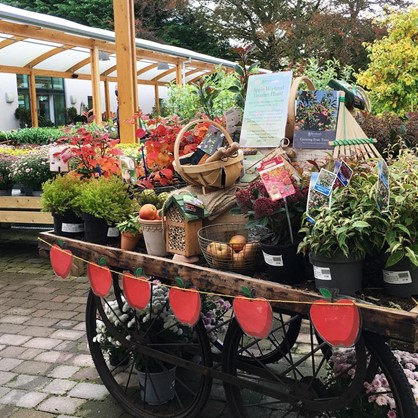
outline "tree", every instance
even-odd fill
[[[402,115],[417,108],[418,102],[417,94],[418,88],[418,7],[406,12],[401,12],[389,15],[383,23],[388,26],[388,35],[382,39],[368,45],[367,49],[369,53],[370,63],[367,69],[358,75],[358,83],[371,91],[372,104],[377,112],[390,111]]]

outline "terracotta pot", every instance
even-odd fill
[[[121,249],[131,251],[135,250],[136,247],[139,240],[141,236],[140,232],[135,234],[128,232],[121,232]]]

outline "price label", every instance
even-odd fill
[[[271,255],[264,252],[263,253],[265,262],[270,265],[273,266],[284,266],[283,259],[282,255]]]
[[[319,267],[317,266],[313,266],[314,270],[314,277],[319,280],[332,280],[332,278],[330,268]]]
[[[72,233],[76,233],[83,232],[84,230],[84,223],[62,223],[62,227],[61,228],[62,232]]]
[[[107,233],[107,237],[118,237],[119,235],[119,230],[115,227],[109,227]]]
[[[409,271],[393,271],[383,270],[383,276],[384,282],[388,283],[389,284],[407,284],[412,283],[412,279]]]

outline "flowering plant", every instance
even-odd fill
[[[51,172],[48,153],[48,148],[43,147],[34,152],[23,156],[17,159],[12,165],[12,176],[14,183],[18,183],[34,190],[41,190],[41,187],[44,182],[54,177],[55,173]]]
[[[250,228],[257,227],[264,227],[267,231],[262,240],[269,239],[273,245],[282,244],[287,244],[291,242],[291,233],[290,229],[295,230],[300,228],[302,216],[306,208],[307,193],[308,189],[303,181],[299,183],[291,176],[291,180],[296,191],[296,193],[284,199],[274,200],[270,197],[262,180],[257,180],[249,184],[248,187],[240,190],[236,194],[237,202],[240,207],[242,212],[246,212],[249,220],[246,226]],[[286,210],[286,201],[289,217],[287,217]]]
[[[381,418],[396,418],[396,406],[389,383],[386,377],[383,373],[377,373],[371,382],[364,382],[364,387],[367,398],[361,397],[357,397],[351,405],[347,408],[338,412],[338,418],[355,418],[362,416]],[[355,356],[355,352],[352,348],[339,351],[331,356],[330,363],[332,367],[330,375],[338,375],[339,378],[337,384],[334,380],[334,384],[343,385],[355,376],[355,370],[353,363]],[[412,353],[396,350],[392,352],[400,364],[410,384],[416,402],[418,407],[418,353]]]
[[[12,166],[16,159],[17,158],[10,154],[0,154],[0,189],[12,189],[14,183],[12,175]]]

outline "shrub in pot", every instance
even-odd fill
[[[85,227],[85,240],[99,244],[116,243],[119,241],[119,232],[115,225],[127,218],[132,211],[132,202],[128,191],[128,187],[119,176],[102,177],[102,176],[98,178],[91,178],[85,182],[77,199],[77,203],[80,207]]]
[[[312,223],[305,220],[299,232],[304,235],[302,241],[299,245],[299,251],[305,254],[309,254],[310,260],[314,267],[315,282],[317,287],[339,288],[340,292],[351,294],[361,289],[362,285],[362,261],[366,255],[380,250],[383,244],[383,234],[385,223],[376,205],[375,190],[377,175],[370,169],[374,168],[364,163],[363,167],[358,167],[348,187],[338,187],[333,190],[330,208],[321,208],[310,214],[316,222]]]
[[[53,179],[49,180],[43,184],[42,189],[41,203],[42,211],[51,212],[54,218],[54,231],[56,234],[70,237],[77,237],[83,234],[84,230],[84,225],[80,215],[81,211],[80,206],[80,201],[78,198],[81,192],[83,181],[73,171],[62,175],[58,175]]]
[[[12,175],[12,165],[16,158],[12,155],[8,154],[0,154],[0,192],[4,195],[11,195],[11,191],[14,183]]]
[[[248,219],[247,228],[259,228],[262,234],[260,241],[270,280],[286,284],[293,284],[299,282],[303,279],[303,259],[297,252],[297,246],[299,239],[297,232],[300,226],[302,217],[306,207],[307,193],[307,187],[303,181],[299,182],[292,178],[296,193],[287,198],[287,208],[283,199],[274,201],[270,197],[262,181],[258,180],[249,184],[247,188],[239,190],[236,194],[237,201],[242,211],[247,213]]]
[[[401,149],[396,159],[390,161],[390,205],[386,217],[387,222],[384,235],[385,254],[383,275],[385,288],[387,292],[396,296],[407,297],[413,294],[418,294],[418,222],[417,218],[418,208],[418,198],[417,194],[418,186],[418,157],[415,150],[407,149]]]
[[[134,212],[136,213],[131,213],[126,219],[116,225],[121,234],[121,249],[128,250],[134,250],[141,236],[142,229],[139,220],[138,210]]]

